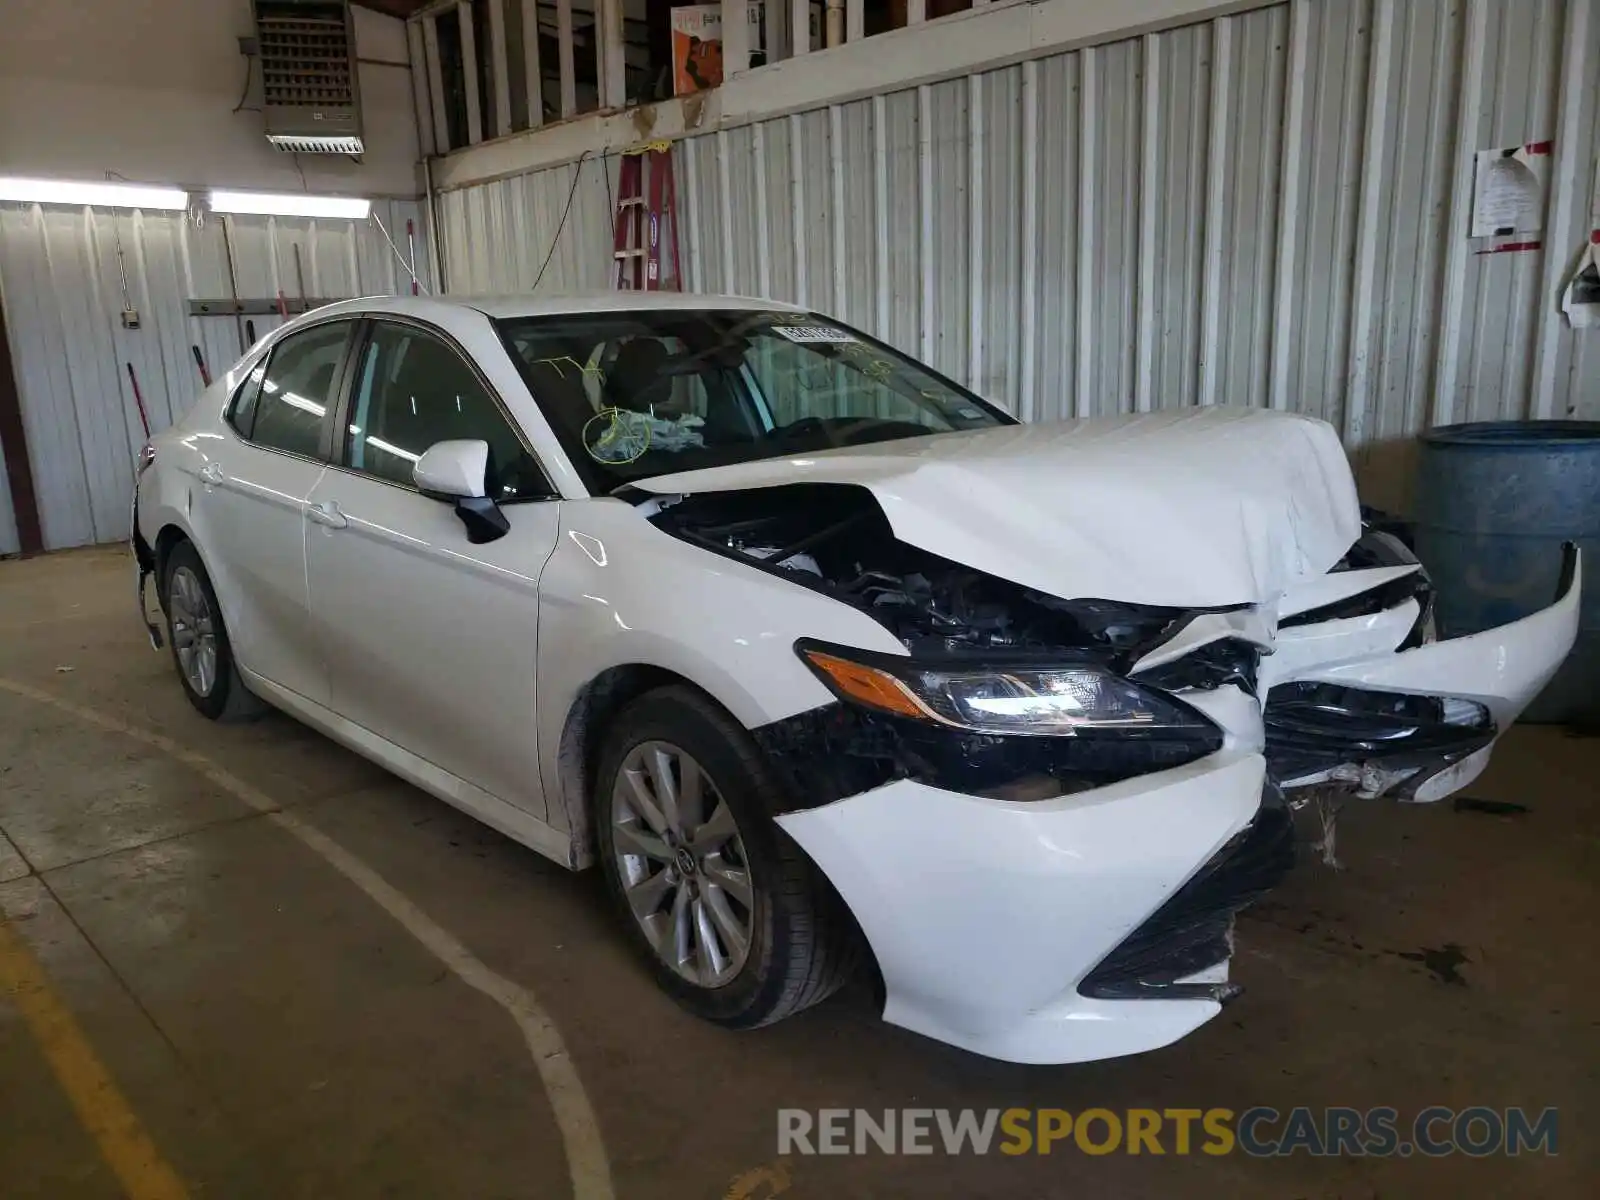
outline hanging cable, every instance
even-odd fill
[[[426,286],[421,284],[416,272],[414,262],[408,263],[406,259],[401,253],[381,220],[374,209],[369,213],[369,217],[379,230],[395,257],[405,269],[410,280],[420,289],[423,294],[431,294]]]
[[[550,244],[549,250],[536,278],[531,290],[537,290],[552,259],[567,221],[577,189],[585,159],[591,154],[592,150],[585,150],[576,161],[573,179],[562,215]]]
[[[243,87],[238,101],[231,111],[235,114],[245,110],[245,102],[248,96],[254,70],[254,55],[246,55],[246,74]],[[259,108],[252,107],[249,111],[260,112]]]
[[[602,173],[602,178],[606,187],[608,207],[607,211],[613,215],[613,222],[615,218],[616,208],[606,158],[615,156],[607,156],[602,154],[597,161]]]

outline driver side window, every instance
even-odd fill
[[[442,440],[484,440],[490,448],[486,492],[495,501],[541,498],[552,494],[544,474],[480,379],[455,349],[435,336],[414,327],[379,320],[361,353],[352,393],[343,460],[349,467],[407,487],[413,487],[412,468],[425,451]]]

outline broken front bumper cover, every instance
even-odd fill
[[[885,980],[885,1020],[982,1054],[1019,1063],[1064,1063],[1142,1052],[1173,1042],[1217,1014],[1227,998],[1232,915],[1286,871],[1285,822],[1261,798],[1273,792],[1259,738],[1259,708],[1241,691],[1220,688],[1207,708],[1231,734],[1229,745],[1196,761],[1040,801],[998,800],[901,778],[776,818],[824,872],[857,917]],[[1415,801],[1440,799],[1470,782],[1487,762],[1494,735],[1508,727],[1560,666],[1576,635],[1580,594],[1578,553],[1568,547],[1556,603],[1527,618],[1481,634],[1395,650],[1416,618],[1415,605],[1305,629],[1289,677],[1272,685],[1316,684],[1395,697],[1399,717],[1429,716],[1438,740],[1410,792]],[[1445,697],[1432,709],[1410,701]]]
[[[1492,744],[1497,732],[1486,707],[1473,701],[1358,689],[1330,683],[1297,682],[1274,688],[1263,712],[1269,774],[1283,788],[1292,789],[1323,784],[1346,786],[1365,798],[1415,799],[1420,792],[1427,797],[1427,783]]]
[[[1295,864],[1295,832],[1291,814],[1274,787],[1268,787],[1261,808],[1249,825],[1234,835],[1207,863],[1089,973],[1077,987],[1084,996],[1102,999],[1167,999],[1200,998],[1226,1002],[1242,989],[1226,980],[1226,965],[1231,955],[1234,916],[1277,885]]]
[[[821,868],[855,914],[876,956],[886,989],[885,1020],[982,1054],[1014,1062],[1063,1063],[1135,1053],[1171,1043],[1217,1014],[1225,997],[1226,962],[1204,971],[1202,995],[1173,992],[1163,1002],[1084,995],[1078,984],[1256,818],[1266,777],[1263,756],[1224,751],[1182,766],[1051,800],[1018,802],[957,793],[902,779],[822,807],[782,815],[777,820]]]
[[[1470,783],[1486,767],[1494,739],[1508,728],[1557,671],[1576,639],[1581,599],[1581,557],[1576,545],[1565,545],[1555,602],[1518,621],[1483,632],[1388,653],[1351,658],[1339,656],[1337,637],[1327,637],[1329,660],[1297,669],[1290,680],[1272,686],[1264,711],[1267,756],[1273,780],[1286,788],[1331,783],[1351,785],[1358,793],[1421,802],[1441,800]]]

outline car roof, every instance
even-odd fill
[[[719,309],[733,311],[767,311],[800,312],[807,311],[779,301],[751,297],[660,291],[599,290],[561,294],[478,296],[378,296],[342,301],[314,310],[325,316],[338,312],[388,312],[425,318],[446,307],[473,309],[495,319],[604,312]]]

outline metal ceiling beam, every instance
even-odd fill
[[[403,19],[407,18],[426,5],[431,0],[351,0],[355,6],[369,9],[393,17]]]

